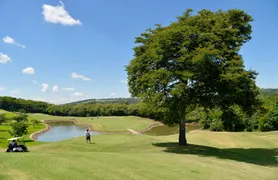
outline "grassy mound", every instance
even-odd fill
[[[262,133],[216,133],[196,130],[188,133],[189,146],[184,148],[176,146],[177,135],[165,136],[131,135],[97,135],[92,137],[93,144],[86,144],[84,137],[70,139],[65,141],[45,144],[33,147],[29,153],[0,153],[1,164],[0,165],[0,179],[6,180],[15,179],[26,179],[30,180],[49,179],[91,179],[102,180],[106,179],[113,180],[138,179],[136,180],[159,179],[164,180],[175,179],[202,179],[206,180],[215,179],[248,179],[252,180],[257,179],[276,179],[278,175],[278,132]]]

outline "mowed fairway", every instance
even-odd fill
[[[80,124],[84,124],[91,125],[94,130],[105,132],[114,132],[125,133],[130,132],[126,129],[131,129],[136,131],[141,130],[148,128],[151,124],[159,124],[159,122],[146,118],[137,117],[133,116],[121,116],[113,117],[115,116],[105,117],[86,117],[54,116],[43,114],[36,113],[32,114],[33,113],[28,113],[28,119],[36,119],[41,121],[44,120],[67,120],[74,119]],[[0,127],[0,147],[7,147],[7,139],[13,137],[7,131],[12,129],[9,124],[2,124]],[[35,127],[29,126],[28,130],[28,134],[23,136],[24,138],[28,140],[30,135],[31,134],[47,127],[43,123]],[[5,113],[8,118],[11,118],[18,115],[16,113],[0,110],[0,113]],[[39,142],[32,142],[32,141],[27,143],[28,146],[31,146],[39,144],[44,144]]]
[[[11,180],[16,179],[25,180],[76,180],[80,179],[109,180],[129,180],[136,179],[145,180],[152,179],[163,180],[182,179],[207,180],[230,179],[259,180],[266,179],[273,180],[278,178],[278,132],[260,133],[217,133],[197,130],[188,133],[189,146],[185,148],[180,148],[176,146],[177,135],[165,136],[129,135],[97,135],[92,137],[93,144],[86,144],[83,137],[71,139],[65,141],[40,145],[32,147],[30,153],[0,153],[0,180]]]
[[[153,124],[158,124],[159,122],[154,121],[147,118],[143,118],[134,116],[118,116],[98,117],[72,117],[68,116],[66,117],[58,116],[54,116],[43,114],[27,114],[32,118],[34,118],[40,120],[65,120],[74,119],[80,122],[78,123],[91,125],[95,130],[101,131],[114,132],[114,131],[121,132],[128,132],[128,130],[126,129],[140,130],[144,129]]]

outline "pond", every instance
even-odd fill
[[[85,135],[87,127],[83,126],[80,126],[76,125],[72,122],[53,122],[49,123],[46,123],[51,126],[50,130],[40,135],[37,139],[38,141],[45,142],[55,142],[64,140],[76,137],[83,136],[84,136],[85,139]],[[97,132],[91,132],[92,135],[97,134]]]
[[[161,136],[177,134],[179,133],[179,126],[175,126],[171,127],[167,125],[163,125],[161,126],[155,127],[148,131],[143,134],[149,135],[156,136]],[[199,129],[200,127],[200,125],[196,124],[187,124],[186,127],[186,132],[188,132]]]

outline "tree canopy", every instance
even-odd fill
[[[259,88],[255,85],[256,72],[251,70],[245,70],[243,59],[239,52],[242,45],[251,39],[252,28],[250,24],[253,20],[251,16],[241,10],[235,9],[213,12],[209,10],[201,10],[196,15],[192,15],[193,9],[188,9],[183,15],[178,17],[176,21],[167,26],[156,25],[156,28],[148,30],[137,37],[135,43],[139,44],[134,49],[134,56],[127,68],[129,90],[133,97],[139,97],[145,102],[157,108],[163,109],[170,124],[180,123],[179,145],[187,145],[185,134],[185,115],[198,105],[208,108],[219,107],[223,112],[222,116],[229,130],[233,128],[233,122],[229,122],[229,116],[234,112],[232,107],[236,105],[240,107],[243,112],[252,115],[261,103],[258,97],[259,93]]]

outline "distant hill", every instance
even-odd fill
[[[139,102],[140,100],[137,98],[105,98],[103,99],[89,99],[67,103],[68,104],[74,105],[78,104],[82,104],[95,103],[110,104],[113,103],[122,103],[135,104]]]
[[[68,104],[74,105],[78,104],[99,103],[105,104],[118,103],[122,103],[135,104],[139,102],[140,100],[137,98],[106,98],[102,99],[89,99],[67,103]],[[278,89],[272,88],[262,88],[261,91],[262,95],[267,96],[278,96]]]
[[[265,96],[278,96],[278,89],[274,88],[265,88],[267,89],[262,88],[261,91],[261,93]]]

